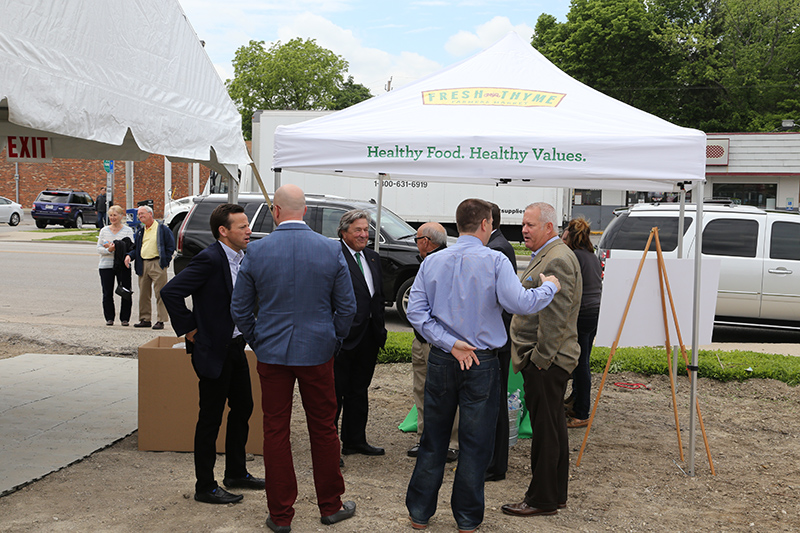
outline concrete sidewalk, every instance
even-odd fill
[[[138,425],[138,360],[110,357],[66,355],[24,354],[19,356],[0,360],[0,480],[0,496],[67,466],[111,444],[135,431]]]

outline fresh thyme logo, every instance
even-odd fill
[[[423,105],[473,105],[496,106],[535,107],[556,107],[566,95],[561,93],[518,89],[482,87],[474,87],[470,88],[460,88],[422,91]]]

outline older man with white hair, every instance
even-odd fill
[[[138,219],[141,223],[135,234],[135,248],[125,257],[125,264],[128,268],[133,259],[134,265],[134,270],[139,278],[139,322],[133,326],[138,328],[151,327],[155,330],[164,330],[164,322],[168,322],[168,313],[162,301],[160,292],[168,280],[167,271],[175,249],[174,237],[169,227],[155,219],[153,209],[148,206],[140,206],[137,211]],[[152,313],[151,294],[155,292],[157,307],[157,320],[153,325],[151,321]]]

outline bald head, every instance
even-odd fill
[[[302,220],[306,210],[305,200],[303,191],[298,186],[291,184],[286,184],[276,190],[273,201],[273,214],[277,223],[288,220]]]
[[[436,222],[428,222],[418,227],[417,236],[415,240],[421,257],[425,258],[427,254],[440,247],[446,246],[447,240],[447,234],[445,228],[440,224]]]

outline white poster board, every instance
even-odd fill
[[[645,260],[624,325],[618,346],[665,346],[664,323],[658,272],[657,259],[653,257]],[[601,306],[595,346],[611,347],[616,338],[640,261],[639,259],[609,259],[605,265]],[[668,279],[684,345],[691,346],[692,337],[694,266],[694,259],[664,259]],[[699,332],[698,344],[703,345],[711,343],[721,260],[704,257],[702,266],[701,281]],[[667,310],[671,345],[678,345],[668,294],[665,289],[664,294]]]

